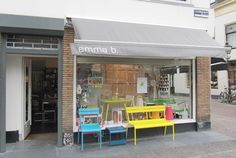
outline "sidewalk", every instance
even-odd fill
[[[55,142],[51,141],[43,141],[29,140],[7,145],[7,152],[3,154],[0,154],[0,158],[70,158],[76,157],[83,158],[119,158],[123,157],[136,158],[154,158],[158,157],[163,158],[219,158],[223,157],[232,158],[236,158],[236,136],[235,129],[236,113],[236,105],[231,105],[221,104],[213,100],[212,103],[212,130],[201,132],[194,132],[176,133],[176,141],[172,141],[171,135],[163,136],[146,137],[137,140],[137,144],[135,147],[131,139],[126,145],[110,147],[107,143],[103,143],[103,147],[100,151],[98,144],[94,143],[90,144],[85,144],[84,152],[81,152],[78,145],[68,146],[60,148],[57,148]]]
[[[219,151],[223,152],[236,151],[236,141],[230,137],[216,132],[210,131],[205,132],[188,132],[184,133],[176,134],[176,140],[172,142],[171,135],[165,136],[167,137],[159,136],[151,137],[139,139],[135,147],[132,140],[129,141],[127,145],[117,146],[111,147],[105,142],[101,151],[96,143],[86,144],[85,149],[82,153],[78,145],[69,146],[61,148],[57,148],[53,142],[37,141],[24,141],[17,143],[7,145],[7,149],[8,151],[4,154],[0,155],[0,157],[7,158],[40,158],[44,157],[53,158],[67,158],[78,157],[99,158],[110,157],[117,158],[124,157],[137,158],[135,157],[150,158],[155,157],[174,158],[197,157],[203,155],[209,155],[209,157],[215,153],[220,154]]]

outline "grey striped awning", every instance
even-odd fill
[[[226,55],[224,47],[219,45],[216,41],[211,38],[205,30],[197,29],[183,28],[179,28],[175,27],[154,25],[131,23],[111,21],[97,20],[77,18],[72,18],[72,23],[76,34],[76,38],[71,45],[72,53],[79,56],[101,56],[110,57],[108,56],[116,57],[149,58],[195,58],[196,56],[219,57],[225,57]]]

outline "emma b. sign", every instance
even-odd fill
[[[75,55],[91,56],[95,55],[94,56],[104,55],[102,56],[108,56],[119,55],[118,51],[115,47],[109,46],[91,46],[85,45],[87,46],[79,45],[75,45],[71,44],[72,53]]]

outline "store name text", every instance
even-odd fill
[[[78,49],[79,53],[84,54],[104,54],[111,55],[115,55],[119,54],[116,48],[112,47],[104,48],[106,47],[81,47],[81,45]]]

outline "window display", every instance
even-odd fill
[[[101,116],[104,121],[105,126],[119,126],[127,122],[127,118],[125,108],[131,106],[145,106],[166,105],[170,105],[173,109],[173,113],[174,119],[189,119],[193,118],[192,110],[191,87],[192,89],[191,74],[191,60],[186,60],[183,62],[179,62],[175,60],[167,60],[168,62],[163,64],[163,62],[159,63],[157,59],[157,64],[121,64],[103,63],[99,64],[81,63],[77,63],[77,88],[76,92],[77,100],[77,109],[98,107],[100,110]]]

